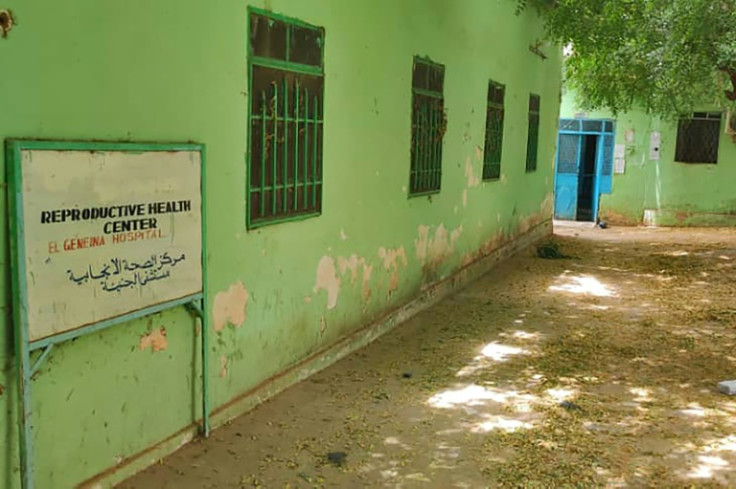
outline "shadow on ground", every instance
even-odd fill
[[[716,392],[716,382],[736,377],[736,309],[733,304],[736,233],[732,231],[613,229],[606,230],[562,228],[555,240],[572,259],[542,260],[532,250],[505,263],[467,289],[418,316],[380,340],[216,431],[209,441],[194,443],[120,486],[124,488],[361,487],[624,487],[736,487],[736,400]],[[344,459],[327,458],[329,452],[344,452]]]

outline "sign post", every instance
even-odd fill
[[[13,306],[20,406],[19,420],[22,488],[33,489],[33,468],[31,378],[57,343],[177,306],[187,306],[200,317],[202,328],[202,387],[203,433],[209,434],[206,312],[204,241],[203,190],[204,147],[196,144],[149,144],[10,140],[6,145],[10,212]],[[31,353],[41,351],[32,365]]]

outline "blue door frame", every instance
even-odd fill
[[[557,152],[555,164],[555,218],[565,220],[576,220],[578,216],[578,196],[583,168],[583,153],[586,136],[596,136],[595,174],[592,192],[592,221],[597,221],[599,208],[599,195],[606,193],[610,194],[612,189],[613,156],[615,133],[615,121],[603,119],[560,119]]]

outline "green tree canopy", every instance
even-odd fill
[[[566,47],[565,75],[566,85],[577,93],[580,101],[586,109],[607,108],[615,113],[638,107],[664,117],[675,116],[703,105],[732,106],[736,100],[736,0],[515,0],[520,10],[535,8],[545,20],[547,39]]]

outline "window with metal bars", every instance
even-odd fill
[[[483,180],[493,180],[501,178],[500,177],[503,135],[504,115],[504,105],[505,87],[491,80],[488,87],[484,157],[483,170]]]
[[[721,119],[721,113],[693,113],[692,117],[680,119],[678,126],[675,161],[685,163],[717,164]]]
[[[446,119],[444,109],[443,87],[444,83],[444,66],[423,58],[415,57],[413,66],[412,87],[412,138],[411,142],[410,195],[420,195],[438,192],[441,187],[443,138],[446,131]]]
[[[322,163],[324,74],[323,57],[324,29],[306,24],[300,21],[251,9],[249,28],[249,106],[248,201],[247,222],[248,228],[321,214],[322,202]]]
[[[534,94],[530,94],[529,99],[528,126],[528,134],[526,160],[526,172],[535,172],[537,167],[539,131],[540,119],[540,97]]]

